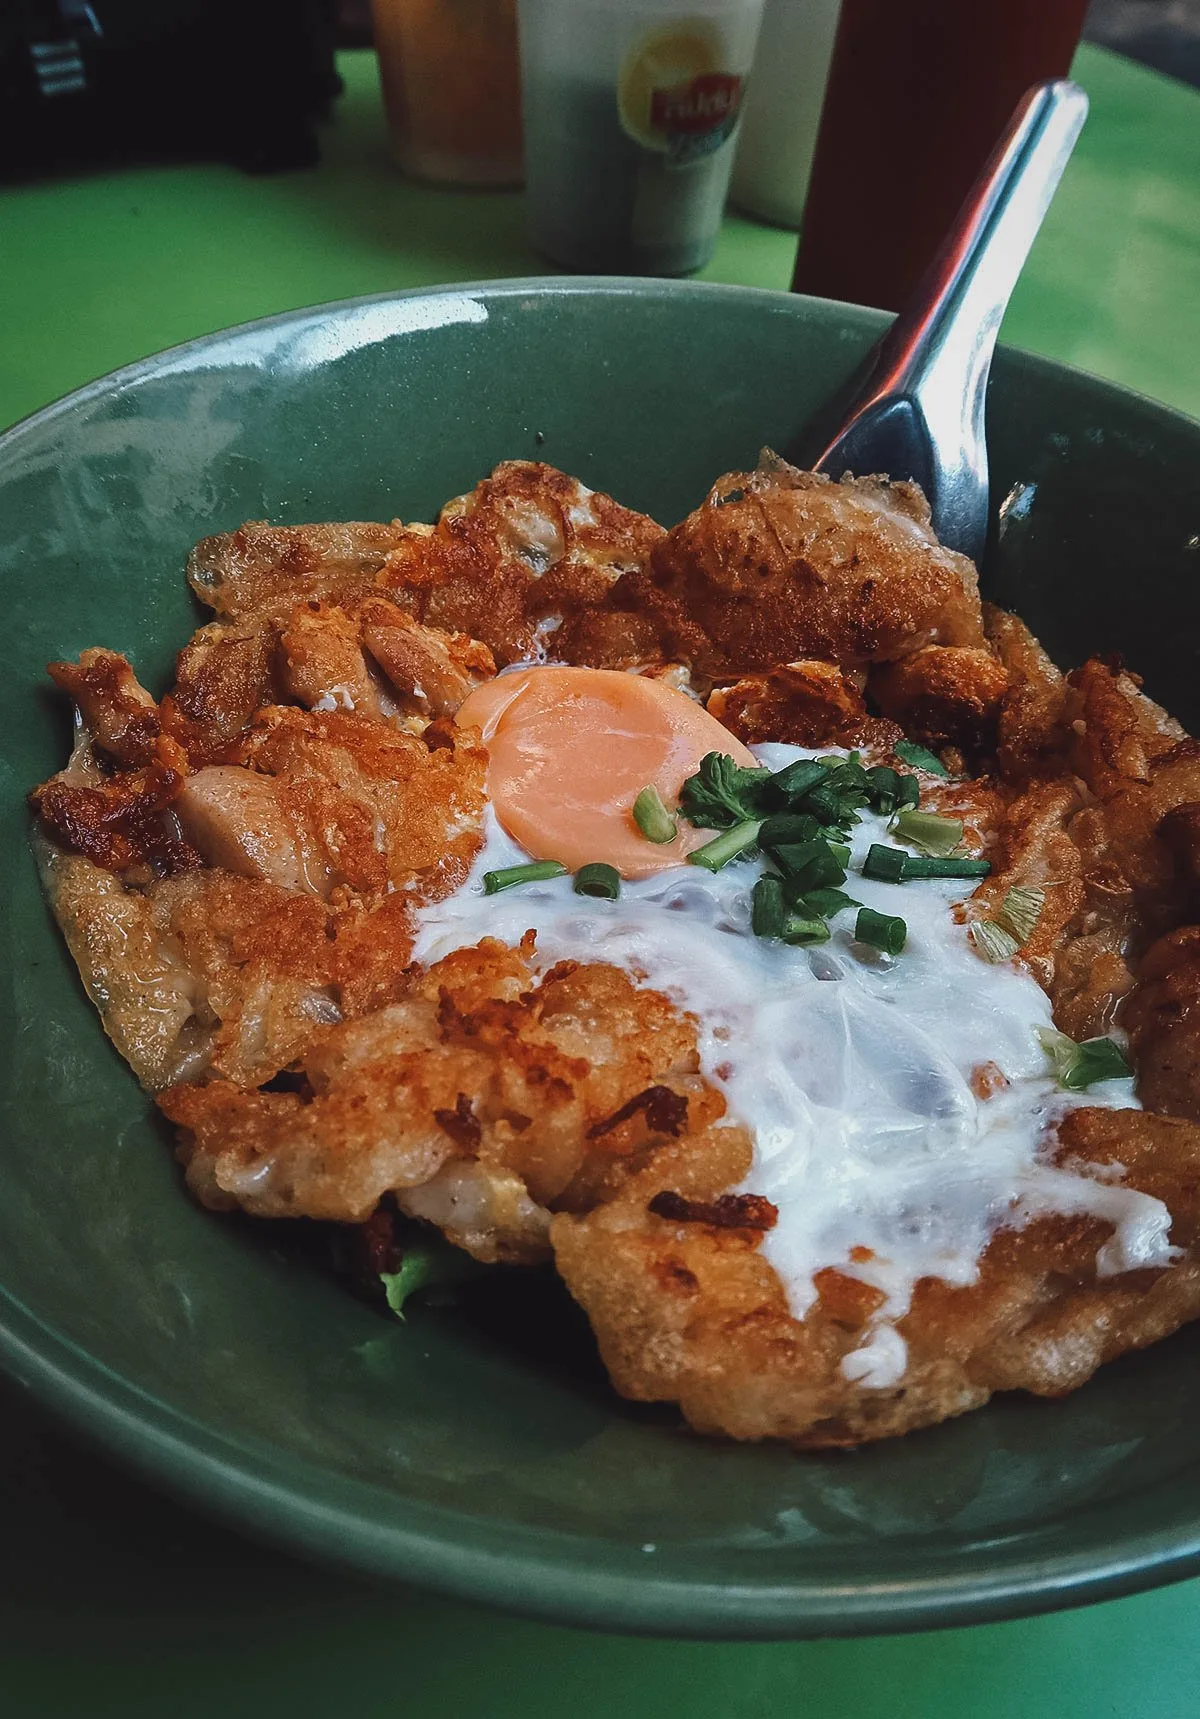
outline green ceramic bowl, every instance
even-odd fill
[[[753,462],[761,443],[787,448],[811,411],[853,368],[884,320],[867,311],[780,295],[688,284],[542,281],[403,295],[299,312],[196,342],[98,381],[0,438],[0,558],[6,594],[3,677],[5,944],[0,1227],[0,1359],[21,1382],[151,1478],[237,1524],[320,1558],[565,1620],[623,1629],[763,1637],[897,1629],[996,1617],[1123,1592],[1200,1569],[1200,1345],[1191,1332],[1115,1366],[1060,1405],[1013,1397],[939,1429],[857,1453],[810,1456],[698,1440],[669,1413],[621,1404],[589,1363],[556,1364],[563,1307],[539,1291],[522,1310],[520,1346],[477,1312],[415,1311],[403,1327],[358,1304],[272,1228],[216,1219],[191,1206],[149,1105],[104,1038],[41,900],[27,848],[23,793],[64,759],[68,712],[45,690],[43,663],[99,641],[127,653],[153,686],[198,619],[180,573],[193,540],[249,519],[427,518],[504,457],[541,457],[670,522],[694,505],[716,473]],[[1191,642],[1200,616],[1200,424],[1054,364],[1002,353],[990,401],[996,496],[1011,495],[987,585],[1023,613],[1063,660],[1120,649],[1183,719],[1200,718]]]

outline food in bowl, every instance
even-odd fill
[[[1200,989],[1193,907],[1200,847],[1200,753],[1114,659],[1061,675],[1018,618],[980,604],[972,564],[936,543],[920,491],[879,477],[830,481],[766,456],[756,471],[722,477],[696,511],[670,531],[545,465],[507,463],[427,525],[248,526],[196,546],[188,579],[217,617],[181,650],[173,689],[156,701],[123,658],[99,648],[50,670],[80,712],[72,760],[35,794],[43,870],[56,915],[111,1038],[175,1126],[190,1189],[207,1207],[344,1225],[389,1287],[402,1281],[409,1219],[485,1263],[553,1263],[590,1320],[613,1384],[628,1397],[675,1402],[698,1430],[820,1447],[898,1434],[980,1405],[996,1390],[1071,1391],[1117,1353],[1157,1340],[1200,1311],[1193,1000]]]

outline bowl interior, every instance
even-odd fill
[[[295,314],[188,346],[92,386],[0,440],[0,560],[8,598],[2,728],[7,937],[0,1228],[0,1355],[19,1376],[157,1478],[235,1519],[326,1557],[565,1618],[623,1627],[771,1635],[886,1628],[1030,1609],[1186,1573],[1200,1546],[1200,1476],[1192,1434],[1200,1409],[1200,1345],[1189,1333],[1117,1365],[1059,1405],[1014,1398],[930,1432],[850,1455],[809,1456],[702,1441],[680,1430],[672,1413],[621,1404],[589,1363],[558,1365],[562,1301],[530,1294],[512,1320],[419,1310],[400,1326],[357,1304],[272,1228],[210,1218],[185,1199],[163,1129],[100,1031],[41,900],[27,849],[23,793],[64,758],[68,713],[45,691],[44,662],[101,642],[127,653],[152,687],[199,618],[180,573],[194,539],[249,519],[427,518],[504,457],[544,458],[669,522],[687,511],[719,472],[752,463],[763,442],[787,449],[814,408],[850,373],[883,321],[872,312],[750,291],[664,284],[542,282],[406,296]],[[1198,615],[1200,426],[1087,378],[1010,352],[998,358],[990,403],[995,495],[1010,497],[985,587],[1022,612],[1062,661],[1118,648],[1184,721],[1200,718],[1189,640]]]

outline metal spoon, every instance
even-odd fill
[[[900,314],[867,362],[867,371],[839,430],[810,465],[831,475],[880,473],[917,480],[928,498],[938,539],[979,563],[987,538],[989,491],[985,432],[985,390],[1001,318],[1088,112],[1088,98],[1080,86],[1066,80],[1035,85],[1021,101],[1008,129],[975,184],[911,306]]]

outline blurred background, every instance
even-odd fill
[[[1200,237],[1200,0],[744,0],[4,0],[0,5],[0,307],[8,329],[51,329],[51,339],[0,342],[0,422],[8,422],[105,369],[205,331],[306,303],[458,280],[566,270],[672,275],[796,290],[894,309],[909,296],[1023,90],[1039,79],[1073,74],[1090,95],[1093,113],[1007,317],[1004,337],[1199,411],[1200,382],[1179,355],[1200,348],[1200,308],[1192,285]]]

